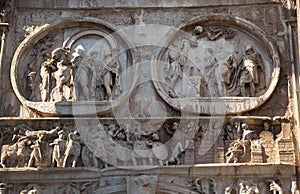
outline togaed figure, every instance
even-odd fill
[[[100,85],[104,87],[105,91],[105,95],[101,98],[104,99],[108,98],[108,100],[112,100],[112,94],[114,86],[115,88],[115,95],[119,95],[122,91],[121,86],[120,74],[121,72],[121,66],[118,59],[118,54],[119,50],[117,49],[112,49],[112,50],[108,52],[105,56],[103,60],[104,64],[103,65],[103,70],[100,74]]]

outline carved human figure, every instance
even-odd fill
[[[153,133],[151,139],[153,140],[149,142],[148,141],[148,146],[149,144],[152,148],[152,151],[149,158],[150,164],[151,165],[153,165],[153,159],[158,159],[160,165],[163,166],[163,162],[168,156],[168,150],[166,146],[160,141],[160,138],[158,134],[157,133]]]
[[[36,74],[38,73],[34,72],[30,72],[27,76],[27,90],[29,91],[30,95],[29,100],[32,100],[33,99],[35,95],[36,81]]]
[[[26,189],[25,189],[20,192],[20,194],[42,194],[42,191],[40,187],[36,185],[30,186],[32,185],[27,186],[30,188]]]
[[[169,50],[169,55],[168,53],[169,59],[169,65],[167,68],[167,74],[166,78],[170,80],[170,89],[169,93],[174,93],[175,86],[177,82],[177,80],[183,76],[183,72],[181,63],[180,59],[180,55],[175,51],[173,50]]]
[[[205,74],[208,87],[211,96],[215,97],[216,96],[222,96],[224,92],[224,90],[221,79],[220,80],[219,64],[216,58],[213,53],[213,50],[210,48],[206,48],[205,51],[205,59],[207,62],[207,64],[205,66]]]
[[[92,51],[86,55],[82,58],[81,62],[76,71],[75,80],[74,78],[75,85],[76,99],[79,100],[95,100],[96,80],[96,68],[96,61],[98,54],[98,52],[94,51]]]
[[[53,78],[52,73],[57,70],[57,66],[56,62],[52,57],[50,53],[48,53],[43,56],[45,61],[41,64],[40,74],[41,78],[40,90],[41,92],[41,98],[43,102],[47,102],[50,101],[50,96],[52,88],[52,80]]]
[[[171,97],[178,97],[178,94],[176,94],[175,90],[176,82],[177,84],[179,78],[182,78],[182,87],[181,92],[184,98],[187,94],[187,87],[192,67],[189,63],[189,58],[191,46],[193,46],[193,41],[186,37],[180,37],[179,40],[179,45],[176,49],[172,49],[170,48],[168,52],[168,64],[166,70],[166,78],[170,80],[170,88],[168,92]]]
[[[235,182],[231,184],[225,188],[225,192],[223,193],[228,194],[238,194],[238,190],[237,185]]]
[[[226,124],[225,131],[225,139],[228,140],[235,140],[239,139],[237,137],[237,130],[236,132],[235,128],[231,127],[233,126],[229,124],[227,126]]]
[[[222,71],[222,75],[223,81],[227,86],[230,85],[234,78],[233,79],[235,72],[236,74],[237,64],[237,63],[233,54],[230,54],[226,59],[224,63],[223,64],[224,67],[226,67],[226,70]]]
[[[192,67],[189,61],[191,46],[193,46],[193,41],[185,37],[183,37],[180,41],[180,63],[182,67],[182,73],[183,71],[182,78],[182,93],[183,97],[186,97],[188,92],[188,89],[189,77],[191,74]]]
[[[224,34],[223,30],[219,28],[217,29],[213,29],[208,27],[204,28],[204,26],[201,26],[199,25],[194,28],[193,32],[197,38],[198,39],[202,39],[204,38],[211,41],[217,40],[218,38],[222,37],[223,33]]]
[[[257,185],[253,185],[250,181],[241,181],[241,183],[239,185],[239,194],[255,194],[259,193],[259,190]]]
[[[249,127],[246,123],[242,123],[241,125],[242,135],[242,140],[252,140],[257,139],[257,135],[254,131],[249,129]]]
[[[147,145],[141,134],[137,133],[135,133],[135,138],[136,138],[134,142],[133,147],[134,148],[131,154],[132,155],[131,158],[133,164],[135,167],[138,163],[138,160],[136,159],[142,160],[142,164],[145,165],[147,164],[146,159],[149,159],[151,151],[150,150],[147,146]]]
[[[244,152],[244,147],[240,141],[241,140],[237,140],[233,142],[232,142],[229,147],[228,150],[225,155],[226,157],[226,163],[235,163],[239,162],[240,158]]]
[[[49,163],[48,159],[49,159],[50,152],[49,151],[49,146],[47,141],[45,141],[45,137],[46,137],[44,133],[39,133],[38,136],[38,138],[31,147],[32,151],[30,155],[30,158],[28,163],[28,167],[47,167]]]
[[[64,138],[64,132],[62,130],[58,132],[58,136],[60,136],[51,143],[50,142],[50,146],[53,146],[52,160],[51,165],[52,167],[56,166],[59,167],[63,167],[63,163],[65,155],[64,156],[66,149],[66,140]]]
[[[276,193],[280,194],[283,194],[283,190],[280,186],[279,184],[274,181],[271,181],[270,186],[270,191],[274,193],[272,194],[278,194]]]
[[[238,95],[239,91],[237,88],[237,85],[239,85],[238,80],[238,74],[237,76],[238,68],[238,64],[236,59],[235,54],[230,54],[222,64],[220,69],[220,73],[221,73],[223,87],[226,88],[226,95],[233,96]]]
[[[73,76],[74,88],[73,92],[75,92],[75,95],[73,95],[73,100],[75,101],[79,99],[77,99],[80,94],[81,93],[77,91],[77,87],[79,90],[80,84],[77,80],[77,77],[76,77],[78,69],[79,68],[81,64],[83,59],[85,58],[85,54],[84,49],[80,48],[76,48],[72,54],[74,56],[71,60],[70,62],[72,63],[73,69]]]
[[[120,75],[121,71],[121,66],[118,59],[118,49],[112,49],[111,51],[107,53],[103,60],[104,62],[104,66],[103,70],[100,74],[100,80],[101,84],[99,85],[103,85],[105,89],[105,94],[107,95],[108,99],[108,100],[112,100],[112,90],[114,86],[115,88],[115,95],[119,95],[121,92],[122,91],[121,86],[121,79]]]
[[[180,44],[180,62],[182,65],[186,65],[186,64],[188,60],[189,54],[191,47],[190,40],[186,39],[188,38],[183,37],[182,39],[181,37]],[[183,70],[187,70],[188,73],[190,68],[188,65],[186,69]]]
[[[258,70],[259,68],[262,73],[264,72],[264,68],[263,68],[261,55],[255,51],[252,45],[248,44],[246,47],[241,64],[240,84],[241,94],[243,96],[250,96],[252,97],[256,95],[256,85],[259,85],[259,89],[263,89],[265,86],[265,80],[264,75],[259,77],[259,73]],[[247,92],[248,87],[249,91]]]
[[[27,194],[42,194],[41,189],[38,187],[33,187],[32,189],[27,192]]]
[[[235,121],[233,124],[234,129],[237,131],[237,136],[240,141],[242,138],[243,132],[241,128],[241,123],[239,121]]]
[[[236,96],[240,94],[240,87],[239,78],[241,70],[241,65],[238,65],[238,59],[239,51],[235,51],[235,52],[230,54],[226,59],[225,62],[223,62],[221,70],[223,84],[226,89],[226,95],[231,96]]]
[[[68,98],[70,101],[73,97],[73,67],[71,62],[71,58],[70,49],[68,48],[58,48],[52,51],[52,59],[56,61],[57,69],[58,70],[54,72],[54,76],[56,81],[56,86],[53,90],[51,96],[53,101],[61,101],[66,100],[64,93],[64,86],[68,86],[70,90],[70,92]],[[57,92],[58,96],[54,96],[56,95]]]
[[[81,139],[79,135],[78,131],[74,131],[74,132],[69,134],[68,136],[67,143],[67,147],[64,155],[65,155],[63,163],[63,167],[64,167],[68,166],[68,162],[71,161],[71,165],[72,167],[76,167],[76,164],[81,152]]]

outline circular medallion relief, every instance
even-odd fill
[[[134,48],[125,36],[106,24],[88,19],[90,20],[65,20],[56,24],[39,29],[36,33],[32,34],[22,42],[15,53],[12,63],[11,72],[11,77],[13,88],[17,96],[24,106],[28,107],[44,115],[82,115],[98,113],[107,113],[114,107],[120,104],[130,93],[133,89],[137,78],[137,70],[138,66],[134,63],[133,48]],[[123,73],[128,69],[135,72]]]
[[[160,96],[170,105],[178,110],[185,112],[205,114],[231,114],[244,112],[256,108],[261,105],[269,98],[276,86],[279,76],[280,69],[279,64],[279,57],[271,42],[267,38],[265,34],[255,25],[243,19],[226,15],[213,15],[209,16],[204,16],[190,21],[184,25],[175,33],[170,33],[168,40],[154,61],[152,68],[152,76],[153,82]]]

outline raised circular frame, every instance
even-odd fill
[[[165,43],[159,53],[153,61],[151,72],[154,86],[159,94],[163,99],[164,101],[177,110],[188,113],[210,115],[214,114],[218,115],[229,114],[239,114],[257,108],[267,101],[273,92],[279,79],[280,69],[280,63],[279,56],[270,38],[256,25],[242,18],[226,14],[214,14],[212,15],[206,15],[195,18],[178,27],[177,31],[171,30],[165,39]],[[160,75],[159,73],[162,60],[165,53],[174,40],[183,32],[198,25],[218,25],[232,28],[245,34],[253,39],[257,40],[257,42],[271,57],[272,72],[270,74],[271,80],[267,90],[262,95],[251,97],[232,96],[212,97],[190,97],[174,98],[169,95],[163,85],[164,81],[160,80]]]
[[[130,94],[134,88],[138,78],[137,73],[133,72],[134,76],[132,78],[130,86],[124,94],[114,100],[110,101],[66,101],[44,102],[39,102],[28,100],[20,88],[20,82],[18,72],[22,62],[26,57],[26,53],[40,40],[52,32],[58,32],[63,29],[81,27],[87,27],[91,29],[76,33],[69,39],[65,40],[62,46],[70,46],[79,38],[86,35],[86,33],[90,33],[93,35],[99,35],[103,36],[112,34],[122,45],[122,51],[129,54],[128,60],[134,71],[138,73],[138,63],[135,62],[135,46],[126,35],[112,26],[100,20],[92,18],[77,19],[71,18],[67,18],[49,25],[49,24],[40,27],[33,33],[24,39],[15,52],[11,65],[11,69],[10,74],[12,87],[17,97],[22,104],[24,106],[39,114],[46,116],[63,116],[101,114],[106,114],[112,111],[112,109],[121,104]],[[115,42],[108,37],[108,42],[112,44],[112,47],[116,47]],[[99,29],[102,29],[107,34],[99,32]]]

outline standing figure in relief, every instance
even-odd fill
[[[50,95],[52,87],[52,79],[53,81],[52,73],[56,71],[57,70],[57,66],[56,61],[52,58],[51,54],[48,53],[44,55],[44,57],[45,61],[41,64],[40,74],[41,78],[42,81],[40,85],[41,97],[43,102],[49,102],[50,100]]]
[[[182,91],[183,96],[186,96],[188,87],[189,77],[191,73],[192,68],[193,67],[189,65],[189,58],[191,46],[194,46],[194,42],[184,37],[179,39],[179,48],[175,49],[169,49],[168,56],[168,64],[166,70],[166,79],[170,79],[170,88],[169,92],[170,96],[174,97],[178,97],[175,91],[175,86],[179,78],[182,78]]]
[[[260,76],[259,76],[258,72],[258,68],[262,73],[264,72],[262,64],[262,60],[261,55],[254,50],[252,46],[253,45],[247,45],[246,48],[241,65],[240,83],[241,93],[242,96],[248,96],[252,97],[255,96],[256,92],[256,85],[259,85],[260,90],[261,89],[265,88],[265,80],[264,75]],[[248,87],[250,91],[246,91]]]
[[[237,81],[237,77],[236,75],[237,71],[237,67],[238,65],[235,57],[234,54],[230,54],[226,59],[226,60],[221,66],[220,71],[222,78],[223,87],[226,88],[226,94],[231,95],[237,95],[235,90],[236,90]]]
[[[49,159],[49,151],[50,149],[46,140],[45,142],[46,134],[42,133],[38,133],[38,138],[39,139],[35,140],[34,145],[31,146],[32,150],[28,164],[28,167],[48,167]]]
[[[81,59],[81,63],[78,67],[76,71],[75,79],[74,81],[76,86],[75,90],[76,94],[76,99],[79,100],[91,100],[95,98],[96,82],[96,59],[99,53],[95,51],[91,51],[89,55],[87,55]],[[77,59],[80,60],[80,58]]]
[[[73,100],[76,101],[79,95],[78,90],[77,88],[81,86],[78,85],[80,84],[75,78],[77,74],[78,69],[81,64],[83,59],[84,59],[85,55],[84,50],[79,48],[76,48],[72,54],[74,56],[71,60],[71,61],[73,68],[73,73],[74,85],[74,89],[75,95],[73,96]]]
[[[205,51],[206,51],[205,56],[207,56],[206,59],[208,62],[208,63],[205,67],[206,80],[208,85],[208,88],[210,92],[210,95],[214,97],[216,96],[220,96],[223,94],[223,90],[222,83],[220,79],[217,79],[220,77],[219,66],[217,59],[215,58],[213,54],[213,50],[210,48],[206,48]]]
[[[64,95],[64,86],[68,86],[70,88],[70,92],[68,98],[70,101],[73,97],[73,69],[71,61],[70,49],[68,48],[58,48],[52,51],[52,59],[56,61],[57,67],[57,71],[54,72],[54,76],[56,80],[56,86],[52,92],[52,100],[55,101],[61,101],[66,100],[65,96]]]
[[[231,127],[233,126],[229,124],[227,126],[226,124],[225,131],[225,140],[235,140],[239,139],[237,137],[237,130],[236,132],[235,128]]]
[[[153,165],[153,159],[157,159],[160,165],[163,166],[163,161],[167,159],[168,155],[168,150],[166,146],[160,140],[159,134],[155,133],[151,136],[151,141],[147,143],[147,145],[152,147],[152,151],[149,158],[150,162],[150,165]]]
[[[58,134],[60,136],[51,143],[50,142],[50,146],[53,146],[52,162],[51,166],[54,167],[56,163],[57,168],[58,167],[63,167],[64,155],[66,148],[66,139],[65,141],[63,131],[59,131]]]
[[[118,95],[121,93],[121,79],[120,81],[121,66],[118,60],[118,51],[117,49],[113,49],[104,57],[103,62],[104,60],[104,68],[100,76],[101,76],[100,81],[102,82],[101,85],[103,85],[105,89],[105,92],[108,98],[108,100],[112,100],[112,89],[114,86],[116,87],[115,94]]]
[[[182,93],[183,97],[186,97],[188,92],[189,77],[191,74],[192,67],[189,63],[190,52],[191,46],[193,42],[190,40],[186,38],[183,38],[180,42],[180,62],[183,74],[182,72]]]
[[[63,167],[64,167],[68,166],[67,162],[71,161],[72,163],[71,167],[76,167],[76,164],[78,159],[80,155],[81,149],[81,139],[79,135],[78,131],[74,131],[74,132],[69,134],[68,136],[67,143],[67,147],[65,153],[64,161],[63,163]]]
[[[174,93],[175,85],[178,79],[182,77],[183,75],[182,67],[180,61],[180,57],[177,52],[173,50],[169,50],[169,64],[167,76],[167,79],[170,79],[171,83],[170,84],[170,89],[169,93]]]
[[[32,100],[34,98],[36,85],[35,78],[36,80],[36,72],[30,72],[27,76],[27,88],[26,88],[30,93],[29,101],[30,100]]]

